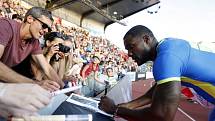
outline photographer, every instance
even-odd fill
[[[43,53],[46,59],[54,69],[57,73],[59,77],[63,80],[65,80],[65,74],[68,69],[68,68],[72,66],[72,64],[69,58],[71,57],[69,53],[71,52],[72,44],[73,43],[65,41],[64,35],[60,34],[62,33],[55,32],[51,32],[44,35],[45,43],[44,47],[43,48]],[[36,79],[38,80],[47,79],[47,78],[41,71],[33,62],[32,65],[32,71],[35,76]],[[71,44],[68,44],[69,43]],[[67,45],[64,45],[65,44]]]

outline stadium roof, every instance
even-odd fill
[[[157,0],[45,0],[22,0],[29,4],[33,6],[36,6],[45,7],[53,12],[54,15],[72,23],[84,28],[92,30],[100,31],[100,32],[104,31],[107,26],[115,22],[120,23],[118,24],[126,25],[126,24],[119,20],[121,20],[134,14],[154,5],[158,4],[161,1]]]
[[[158,0],[48,0],[46,6],[49,10],[53,11],[60,8],[64,8],[79,14],[80,16],[79,22],[79,26],[84,27],[83,22],[86,18],[87,19],[93,20],[103,25],[104,29],[109,25],[115,22],[117,22],[123,25],[125,25],[126,24],[120,21],[120,20],[136,13],[156,4],[157,4],[161,1]]]

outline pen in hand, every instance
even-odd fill
[[[107,81],[105,81],[105,91],[104,95],[108,94],[107,93],[109,82]]]

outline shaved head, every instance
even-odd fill
[[[142,25],[139,25],[132,27],[125,35],[123,39],[125,40],[129,39],[127,40],[131,40],[131,38],[135,38],[143,35],[147,35],[151,37],[155,37],[154,36],[151,30],[148,28]]]

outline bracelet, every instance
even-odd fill
[[[117,117],[118,109],[119,109],[119,105],[117,105],[116,109],[113,115],[113,118]]]

